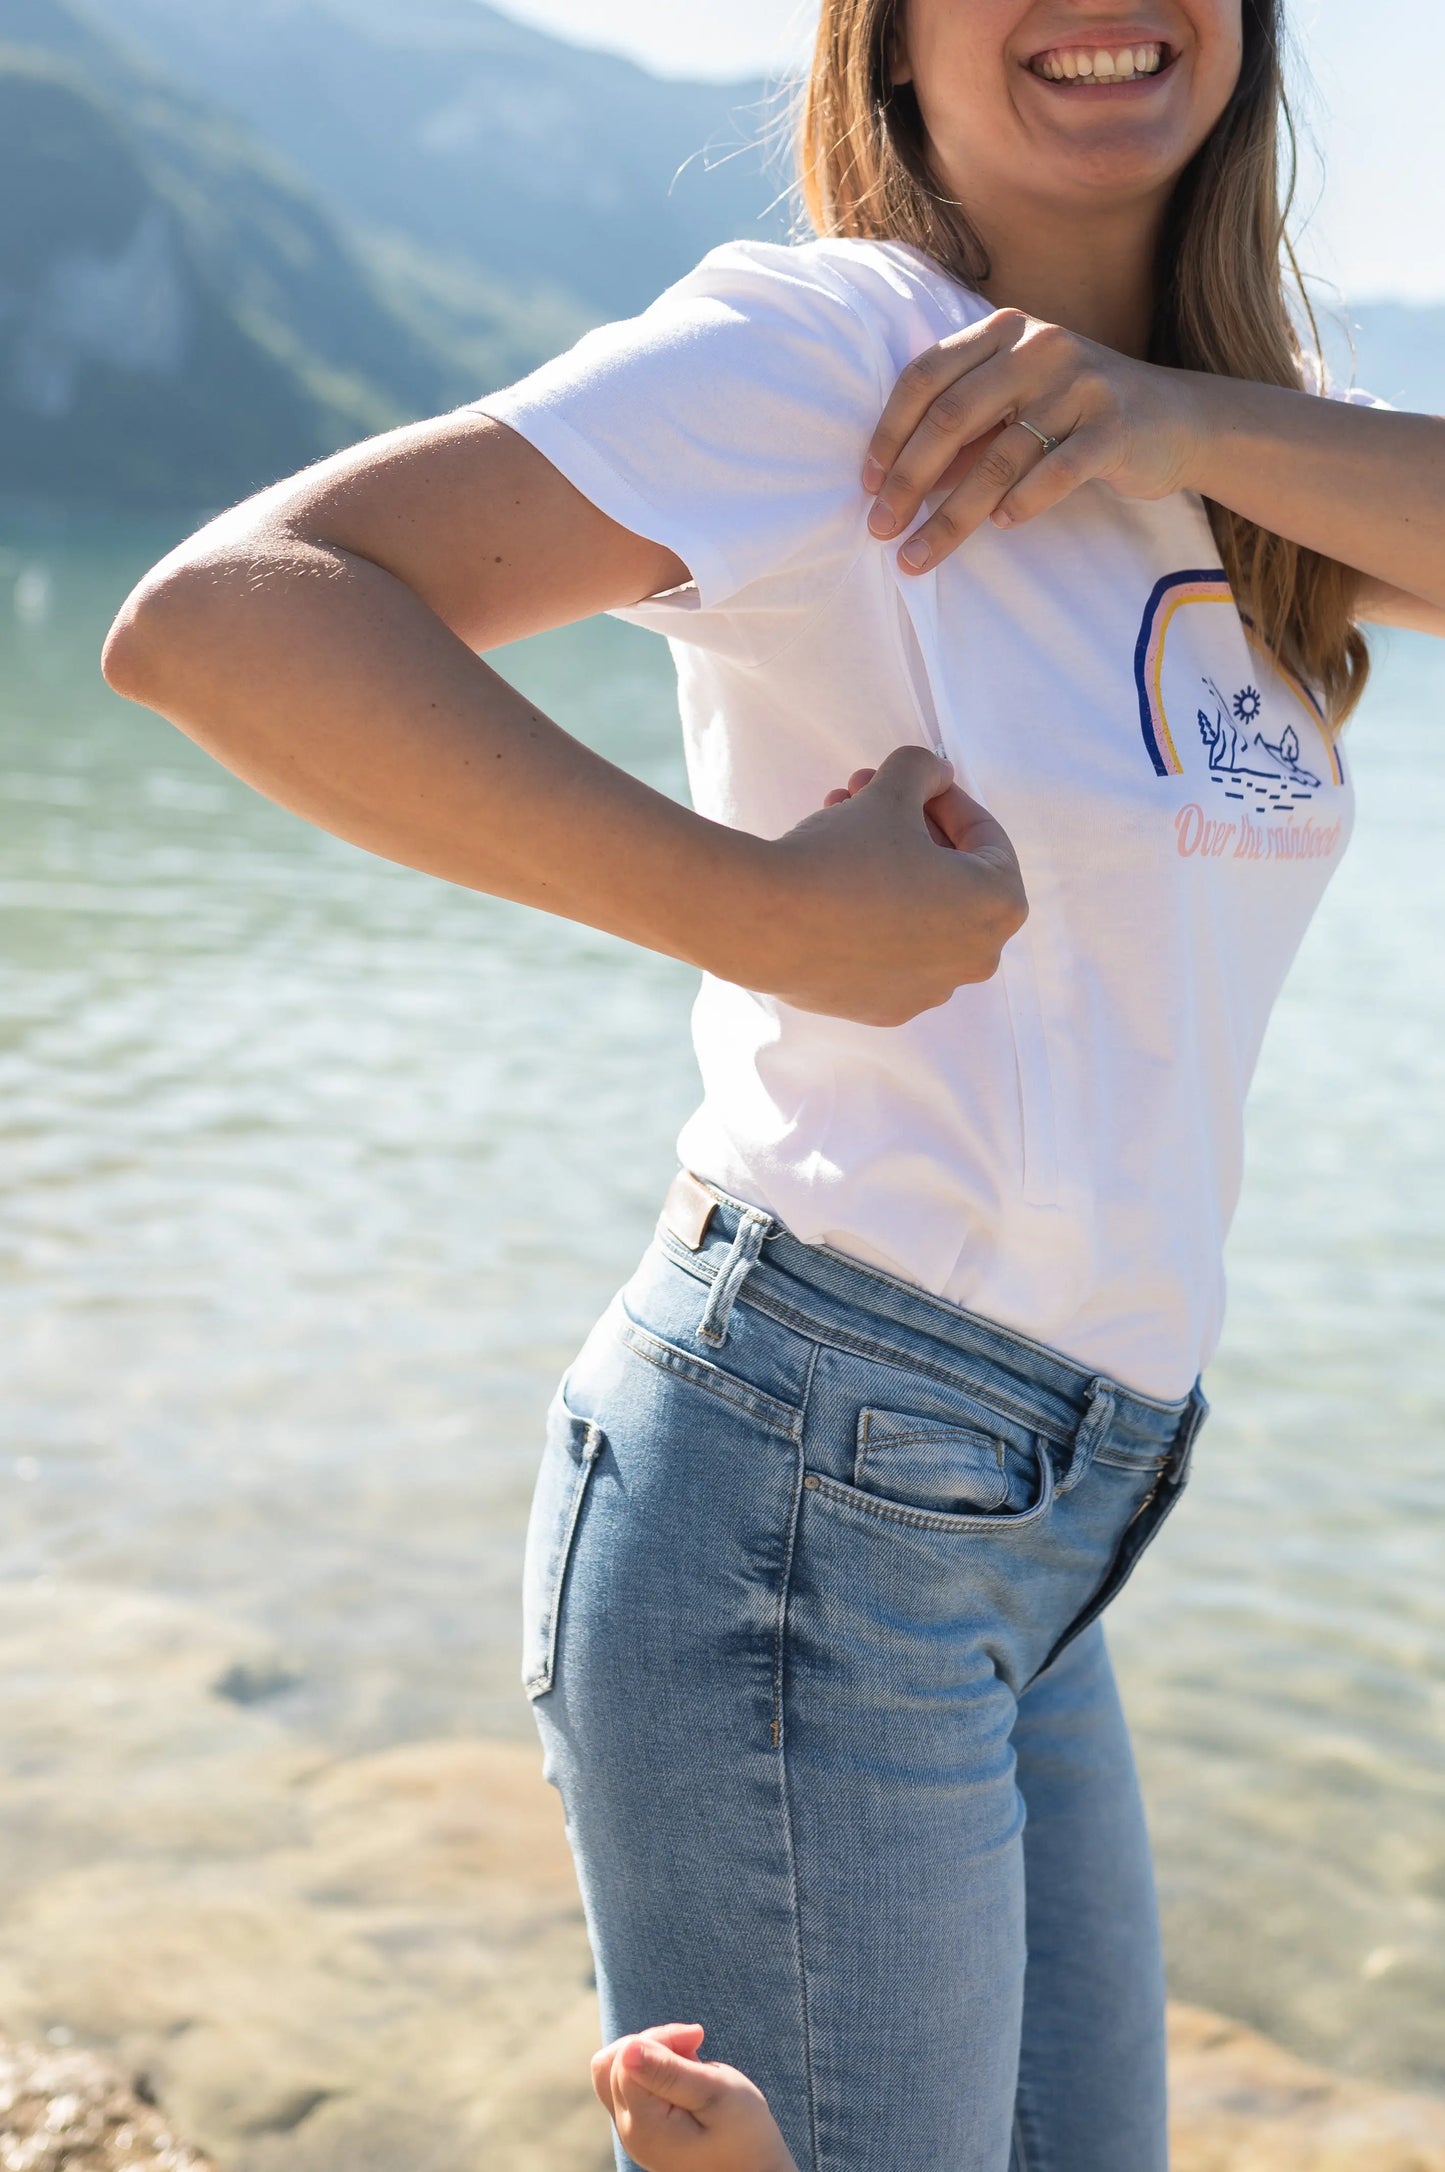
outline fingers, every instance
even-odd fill
[[[616,2050],[612,2080],[614,2102],[619,2093],[631,2109],[639,2104],[639,2092],[699,2119],[715,2106],[720,2091],[708,2065],[679,2055],[650,2034],[623,2038]]]
[[[661,2023],[639,2032],[641,2036],[653,2040],[681,2058],[695,2061],[705,2034],[704,2025],[692,2023]],[[621,2046],[632,2039],[616,2039],[593,2054],[590,2069],[593,2088],[604,2108],[612,2116],[615,2112],[613,2081],[614,2066]]]
[[[925,497],[940,486],[946,473],[972,469],[985,458],[994,437],[1043,395],[1017,354],[1011,350],[993,356],[946,385],[937,394],[898,453],[870,511],[867,526],[880,540],[901,533],[917,515]]]
[[[699,2048],[705,2036],[705,2030],[702,2024],[669,2022],[651,2026],[637,2033],[643,2037],[657,2041],[681,2057],[696,2060]]]
[[[924,803],[923,811],[928,833],[935,843],[943,847],[954,848],[954,837],[950,832],[961,827],[961,817],[954,812],[951,822],[946,823],[936,818],[942,802],[973,808],[975,804],[957,786],[944,787],[943,793]],[[851,773],[846,786],[832,789],[824,796],[823,807],[832,807],[844,804],[859,793],[877,774],[874,767],[863,767]]]
[[[899,377],[870,445],[862,480],[874,499],[868,528],[882,540],[903,534],[931,494],[948,493],[899,551],[899,564],[905,572],[925,572],[946,558],[988,518],[1004,529],[1022,523],[1057,504],[1083,482],[1101,476],[1131,495],[1161,495],[1155,471],[1168,478],[1179,465],[1170,450],[1178,435],[1166,414],[1160,430],[1155,373],[1064,329],[1003,309],[918,356]],[[1142,473],[1150,487],[1128,489]],[[1037,432],[1058,442],[1049,452]]]
[[[1019,311],[1000,311],[919,355],[902,372],[889,397],[869,445],[863,472],[863,488],[871,493],[878,492],[932,404],[960,377],[979,367],[1012,338],[1024,321]]]
[[[955,784],[929,803],[928,814],[931,822],[936,823],[946,843],[957,851],[975,854],[1005,852],[1013,860],[1013,848],[1003,828],[985,808]]]
[[[617,2045],[613,2043],[603,2047],[592,2055],[590,2066],[591,2079],[595,2094],[609,2116],[615,2116],[615,2107],[611,2083],[612,2071]]]
[[[1033,464],[996,504],[990,517],[997,526],[1006,528],[1019,525],[1060,502],[1083,483],[1104,472],[1109,447],[1104,432],[1085,425],[1071,432],[1053,452]]]
[[[904,744],[893,749],[859,789],[880,791],[921,812],[923,806],[952,784],[954,775],[952,762],[929,748],[916,744]]]
[[[919,573],[941,562],[977,529],[1034,471],[1058,459],[1063,445],[1047,455],[1038,438],[1018,423],[999,433],[976,462],[965,479],[909,538],[899,551],[899,564],[910,573]],[[1037,425],[1047,434],[1060,434],[1046,419]],[[1057,494],[1062,497],[1077,484],[1071,478]]]

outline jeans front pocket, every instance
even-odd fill
[[[574,1413],[566,1400],[567,1381],[565,1377],[549,1406],[543,1454],[531,1505],[524,1554],[522,1683],[529,1698],[535,1700],[551,1688],[555,1672],[561,1612],[567,1573],[591,1475],[607,1441],[599,1425]]]
[[[855,1486],[915,1509],[950,1514],[996,1515],[1025,1513],[1036,1504],[1040,1489],[1039,1462],[1032,1444],[1027,1448],[984,1430],[926,1419],[915,1414],[869,1407],[859,1414],[853,1476]]]
[[[1042,1521],[1053,1507],[1056,1470],[1042,1438],[1013,1426],[996,1434],[971,1425],[869,1405],[859,1412],[850,1483],[814,1470],[804,1478],[805,1487],[837,1505],[917,1528],[961,1534],[1020,1529]]]

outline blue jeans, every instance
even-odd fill
[[[1164,1978],[1149,1849],[1130,1746],[1098,1618],[1178,1498],[1206,1404],[1200,1392],[1168,1406],[1132,1393],[1046,1348],[792,1234],[760,1211],[720,1194],[704,1230],[664,1226],[589,1335],[554,1396],[527,1538],[523,1675],[566,1815],[597,1969],[604,2039],[669,2018],[705,2024],[703,2055],[744,2068],[765,2091],[802,2172],[1165,2172]]]

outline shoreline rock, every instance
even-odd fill
[[[412,1742],[367,1755],[337,1757],[224,1687],[273,1663],[259,1640],[174,1603],[94,1584],[45,1595],[0,1587],[0,1832],[0,2024],[33,2046],[24,2089],[0,2116],[0,2172],[488,2172],[608,2172],[611,2150],[587,2074],[598,2027],[589,1953],[557,1795],[542,1781],[536,1744],[457,1739]],[[1220,2016],[1183,2006],[1171,2010],[1176,2172],[1445,2172],[1445,2102],[1334,2078]],[[114,2155],[125,2074],[145,2076],[155,2121],[181,2155]]]
[[[88,2050],[16,2044],[0,2038],[0,2163],[7,2172],[218,2172],[214,2164],[178,2140],[160,2110],[141,2093],[144,2083]]]

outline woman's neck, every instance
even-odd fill
[[[989,219],[983,230],[991,273],[980,289],[996,307],[1016,307],[1039,319],[1055,323],[1124,354],[1142,358],[1148,352],[1155,308],[1157,256],[1164,208],[1143,214],[1136,205],[1114,218],[1041,216],[1037,206],[1020,207],[1018,216]]]

